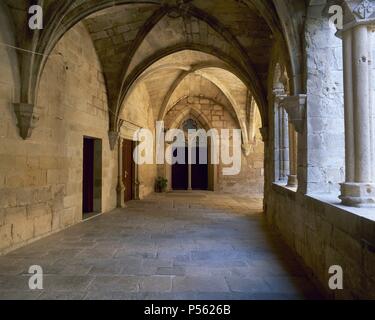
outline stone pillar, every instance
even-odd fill
[[[140,200],[140,189],[141,181],[140,183],[139,165],[138,154],[135,156],[137,157],[134,162],[135,168],[135,174],[134,189],[133,193],[134,200]],[[134,142],[135,148],[139,145],[139,142],[137,141],[138,142]]]
[[[125,201],[124,196],[125,186],[124,186],[122,174],[123,174],[123,138],[120,136],[118,140],[118,174],[117,195],[117,207],[120,208],[124,208],[125,206]]]
[[[297,174],[297,167],[298,148],[297,144],[298,138],[297,133],[294,129],[293,125],[289,123],[289,149],[290,169],[290,173],[288,177],[288,181],[287,186],[290,187],[297,187],[298,183]]]
[[[279,111],[278,109],[279,117],[279,181],[286,181],[288,176],[290,172],[290,168],[289,161],[290,161],[289,154],[289,135],[288,120],[288,116],[285,110],[279,106]]]
[[[274,132],[274,181],[282,182],[286,182],[289,171],[289,154],[288,150],[289,148],[288,125],[288,116],[285,110],[281,107],[280,103],[286,96],[285,91],[281,83],[279,87],[273,90],[273,107],[274,111],[273,115],[275,131]]]
[[[355,162],[354,141],[354,132],[353,109],[353,103],[352,80],[353,80],[352,63],[353,59],[352,54],[352,32],[353,31],[349,30],[343,33],[343,52],[344,74],[344,96],[345,128],[345,132],[348,134],[345,134],[345,156],[346,178],[346,182],[353,182],[354,180],[355,170],[354,166]]]
[[[341,186],[341,194],[340,198],[344,205],[359,207],[375,207],[375,183],[373,173],[375,169],[375,163],[373,154],[374,144],[374,132],[372,114],[373,103],[371,83],[373,70],[371,54],[372,49],[371,32],[373,32],[372,28],[365,24],[358,24],[343,32],[344,68],[345,94],[345,119],[346,151],[346,181]]]
[[[192,189],[192,165],[189,161],[188,166],[188,190],[191,191]]]
[[[290,172],[288,178],[288,187],[296,187],[298,184],[297,174],[298,166],[298,149],[297,144],[298,138],[298,134],[303,135],[305,129],[306,107],[307,96],[304,94],[293,96],[288,96],[282,99],[280,106],[284,108],[288,114],[289,122],[289,155],[289,160]]]
[[[168,180],[167,185],[167,192],[173,191],[172,184],[172,165],[168,164],[170,163],[164,159],[164,170],[166,179]],[[165,158],[170,158],[173,156],[169,154],[167,154],[167,151],[168,147],[173,143],[171,142],[166,142],[164,145]]]

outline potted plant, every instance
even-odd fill
[[[166,191],[168,183],[168,180],[165,178],[160,176],[156,179],[155,186],[155,190],[157,193],[161,193]]]

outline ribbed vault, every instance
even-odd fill
[[[44,29],[30,36],[30,30],[25,30],[27,25],[26,9],[32,4],[32,0],[4,0],[15,26],[15,42],[19,47],[40,53],[36,55],[19,52],[20,78],[20,102],[32,105],[36,103],[36,94],[44,67],[52,50],[65,33],[78,23],[83,22],[92,37],[102,68],[106,85],[110,116],[110,130],[116,132],[119,125],[121,107],[137,79],[156,62],[174,53],[186,50],[198,51],[215,56],[217,60],[226,63],[233,73],[244,83],[259,107],[264,127],[268,124],[267,105],[267,80],[274,41],[282,41],[286,35],[288,42],[283,54],[293,53],[298,45],[290,34],[293,27],[281,19],[286,19],[282,9],[289,5],[287,0],[278,0],[277,11],[273,1],[253,0],[234,0],[220,1],[192,0],[61,0],[42,1],[45,14]],[[297,83],[300,71],[299,61],[288,61],[290,73]],[[304,9],[302,4],[298,11],[303,14]],[[219,76],[214,78],[220,82]]]
[[[243,81],[237,76],[229,65],[212,55],[190,50],[183,50],[163,58],[147,68],[137,79],[133,84],[123,102],[122,108],[128,108],[127,101],[137,87],[143,85],[146,89],[151,102],[151,106],[156,120],[162,121],[170,109],[183,99],[197,97],[214,100],[225,107],[243,132],[243,143],[248,144],[248,128],[250,124],[246,119],[247,99],[249,90]]]

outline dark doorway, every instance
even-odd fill
[[[172,166],[172,189],[175,190],[187,190],[188,188],[188,148],[184,148],[185,150],[185,163],[183,164],[177,163],[173,165]],[[179,148],[175,148],[173,152],[173,157],[177,157],[178,149]]]
[[[207,148],[192,148],[192,153],[195,153],[196,157],[195,164],[191,164],[191,186],[193,190],[208,190],[208,173]],[[185,163],[183,164],[177,163],[172,166],[172,190],[188,190],[189,184],[189,174],[188,153],[188,149],[186,146],[185,151]],[[177,147],[174,151],[173,156],[177,158]],[[201,154],[205,154],[204,159],[200,159]],[[204,160],[204,164],[200,164],[200,160]]]
[[[194,148],[193,147],[192,152],[196,154],[196,160],[195,164],[192,164],[191,169],[192,189],[195,190],[208,190],[208,160],[207,148]],[[201,160],[201,155],[205,155],[204,156]],[[200,161],[202,161],[202,164],[200,164]]]
[[[92,139],[84,138],[83,151],[83,214],[89,213],[93,212],[94,203],[93,198],[94,200],[94,140]]]
[[[84,137],[83,142],[83,171],[82,194],[82,205],[83,217],[86,218],[93,213],[101,213],[102,181],[102,143],[100,139]]]
[[[134,170],[135,166],[133,158],[133,153],[134,145],[133,141],[128,140],[124,140],[123,143],[123,183],[125,187],[124,196],[124,201],[127,202],[132,200],[133,198],[133,194],[134,174]]]

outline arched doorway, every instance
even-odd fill
[[[189,116],[182,124],[180,128],[184,131],[186,140],[186,146],[173,149],[173,157],[177,158],[178,154],[181,155],[176,163],[172,165],[172,190],[208,190],[209,186],[209,174],[208,151],[208,146],[199,145],[198,139],[196,140],[196,144],[190,146],[188,142],[188,134],[189,130],[198,130],[202,128],[196,120]],[[191,152],[191,161],[189,161],[189,152]]]

